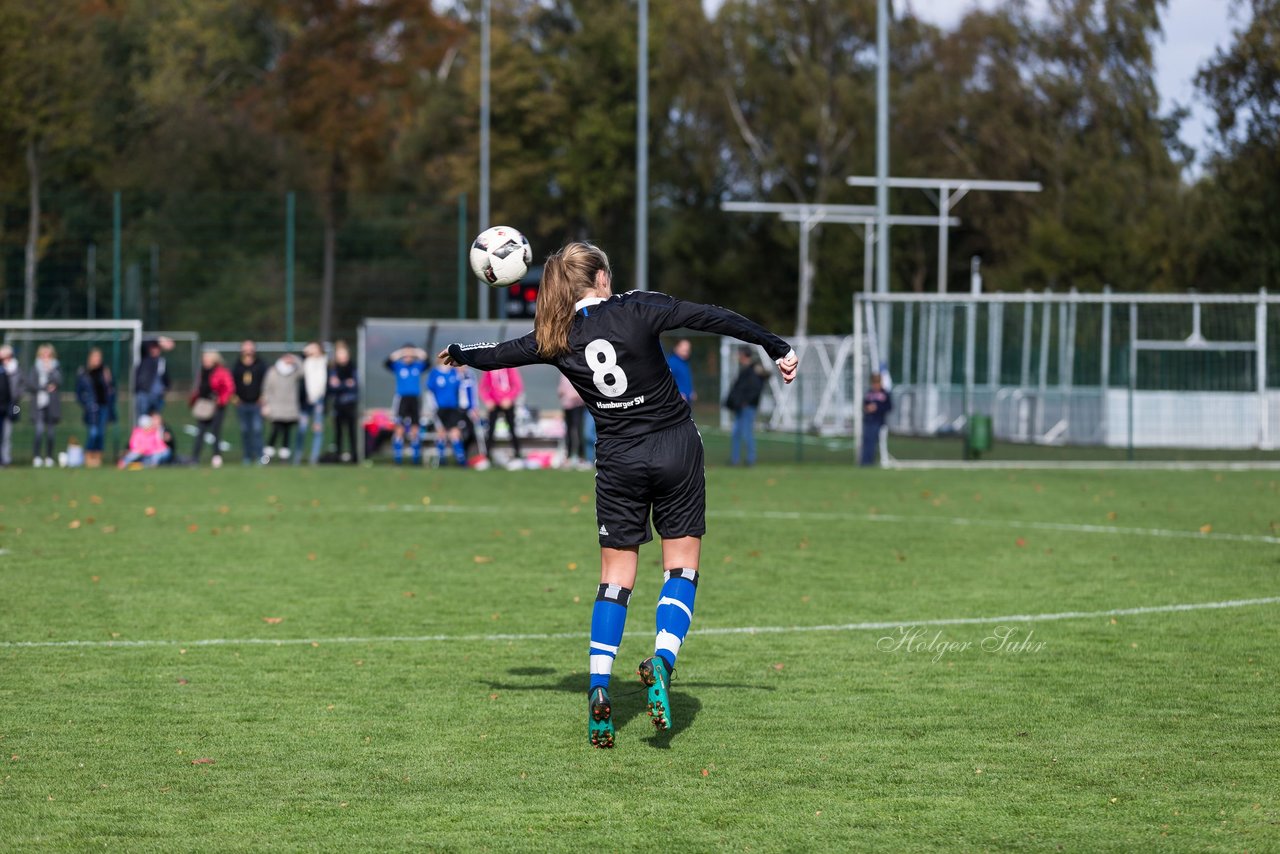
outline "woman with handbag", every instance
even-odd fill
[[[211,464],[215,469],[221,466],[220,444],[221,432],[226,407],[234,392],[234,381],[220,354],[213,350],[205,350],[202,354],[201,372],[190,401],[191,413],[197,424],[197,430],[192,457],[194,463],[198,465],[206,434],[212,437],[212,453]]]

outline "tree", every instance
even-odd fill
[[[423,81],[429,79],[458,40],[462,32],[455,22],[436,14],[429,3],[418,0],[277,0],[274,6],[276,50],[262,83],[251,91],[247,100],[261,124],[281,135],[298,158],[301,177],[318,198],[323,224],[323,261],[319,337],[327,341],[332,330],[338,232],[346,212],[346,193],[355,185],[376,180],[412,116]]]
[[[1280,284],[1280,49],[1280,3],[1275,0],[1237,0],[1233,7],[1240,13],[1248,12],[1248,22],[1234,31],[1232,43],[1218,51],[1197,73],[1196,84],[1214,109],[1215,119],[1215,147],[1207,161],[1205,175],[1192,190],[1189,201],[1196,214],[1188,224],[1187,241],[1195,248],[1183,262],[1198,287],[1227,290],[1261,287],[1274,288]]]
[[[36,307],[38,266],[43,244],[41,231],[43,168],[49,157],[89,144],[92,137],[93,102],[97,93],[97,46],[93,36],[93,23],[100,11],[91,3],[28,3],[23,0],[0,1],[0,38],[5,58],[0,65],[0,123],[9,145],[21,152],[28,188],[28,220],[23,279],[23,318],[33,319]]]

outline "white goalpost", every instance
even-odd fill
[[[888,465],[960,464],[961,448],[970,464],[1035,464],[1146,463],[1280,465],[1280,297],[1266,294],[1086,294],[1076,293],[858,294],[854,301],[853,400],[860,400],[869,373],[883,368],[892,382],[895,407],[889,419]],[[859,435],[862,420],[850,412],[850,431]],[[977,435],[994,438],[994,448],[978,447]]]

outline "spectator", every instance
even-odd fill
[[[493,453],[496,423],[499,416],[505,420],[509,429],[515,460],[521,459],[520,443],[516,428],[515,405],[524,388],[518,368],[500,368],[495,370],[485,372],[481,378],[479,390],[481,400],[488,409],[487,442],[490,455]]]
[[[154,467],[169,461],[171,452],[165,441],[165,431],[161,414],[157,410],[154,414],[141,416],[130,437],[128,451],[118,464],[119,469],[124,469],[134,463],[141,463],[143,467]]]
[[[31,387],[34,404],[32,408],[35,434],[33,452],[33,467],[54,467],[55,431],[61,416],[61,403],[60,392],[62,377],[55,349],[51,344],[45,343],[37,348],[35,362],[28,374],[27,383]]]
[[[303,377],[300,389],[302,396],[299,430],[299,447],[298,462],[305,447],[305,434],[309,429],[312,435],[312,442],[309,461],[313,466],[318,463],[323,445],[325,414],[325,402],[328,391],[329,368],[322,344],[313,340],[304,347]]]
[[[249,465],[259,462],[263,454],[263,429],[262,398],[263,384],[267,369],[257,356],[255,341],[246,340],[241,343],[240,354],[233,376],[237,401],[237,414],[241,431],[243,463]]]
[[[467,461],[464,438],[467,422],[466,410],[474,403],[470,385],[470,379],[465,369],[460,373],[450,366],[438,364],[429,372],[427,386],[433,397],[436,409],[434,419],[436,430],[437,463],[443,467],[447,458],[446,448],[451,445],[455,460],[459,466],[466,467]]]
[[[24,388],[24,379],[21,373],[19,362],[11,346],[4,345],[0,347],[0,379],[7,387],[9,402],[0,413],[0,466],[6,467],[12,464],[12,436],[21,412],[21,401]]]
[[[289,460],[291,452],[290,439],[299,419],[299,388],[301,377],[301,363],[293,354],[285,354],[278,359],[268,371],[264,380],[262,396],[262,416],[272,422],[272,430],[264,451],[263,464],[268,463],[277,452],[283,461]]]
[[[196,433],[192,455],[192,462],[198,465],[206,435],[212,435],[212,451],[211,464],[215,469],[223,465],[220,450],[221,433],[226,407],[234,391],[234,380],[224,364],[221,354],[213,350],[206,350],[202,353],[201,370],[190,401],[192,415],[196,422]]]
[[[577,468],[584,465],[584,451],[583,418],[585,411],[584,401],[563,373],[560,378],[557,391],[563,411],[565,426],[565,449],[566,455],[565,466],[569,468]]]
[[[95,346],[88,353],[85,364],[78,372],[76,384],[76,397],[83,410],[83,416],[87,431],[84,453],[85,468],[97,468],[101,466],[106,426],[116,420],[116,391],[111,371],[104,363],[101,350]]]
[[[690,361],[692,348],[689,339],[680,339],[674,347],[672,352],[667,358],[667,364],[676,383],[677,389],[682,398],[691,405],[696,398],[693,385],[693,379]]]
[[[166,392],[171,388],[171,380],[163,353],[173,349],[174,343],[171,339],[162,336],[157,338],[144,340],[141,347],[142,356],[136,368],[134,381],[135,409],[139,416],[163,411]]]
[[[351,359],[349,347],[346,342],[341,340],[335,343],[333,364],[329,371],[328,388],[329,399],[334,416],[336,447],[338,458],[343,462],[353,462],[358,460],[356,441],[356,427],[359,390],[355,364]],[[348,439],[350,452],[344,451],[344,434]]]
[[[732,434],[730,464],[736,466],[743,460],[748,467],[756,463],[756,447],[754,437],[754,421],[768,372],[750,347],[741,347],[738,352],[739,372],[724,404],[734,415]]]
[[[892,410],[892,400],[889,392],[883,388],[881,374],[875,373],[870,376],[871,387],[865,394],[863,400],[863,437],[860,458],[860,466],[875,465],[881,430],[888,415]]]
[[[396,414],[396,425],[393,437],[393,455],[396,465],[402,464],[405,439],[410,439],[413,464],[421,464],[421,401],[423,374],[427,372],[427,353],[421,349],[407,344],[388,356],[385,366],[396,375],[396,395],[393,408]]]
[[[9,443],[13,413],[17,404],[13,397],[11,385],[7,381],[2,362],[0,362],[0,445]],[[4,467],[4,460],[0,457],[0,467]]]

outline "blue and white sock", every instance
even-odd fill
[[[393,438],[393,442],[392,442],[394,462],[397,464],[401,464],[403,460],[404,440],[402,436],[398,435]]]
[[[462,441],[458,440],[453,443],[453,449],[456,461],[462,466],[466,465],[465,447]]]
[[[669,671],[674,670],[677,655],[691,625],[699,573],[694,569],[685,568],[664,571],[664,581],[656,611],[656,629],[655,654],[663,658]]]
[[[593,608],[589,649],[590,690],[600,687],[608,688],[614,660],[617,654],[623,635],[631,590],[615,584],[601,583]]]
[[[447,459],[446,450],[447,446],[444,439],[436,439],[436,449],[439,463],[443,466]]]

